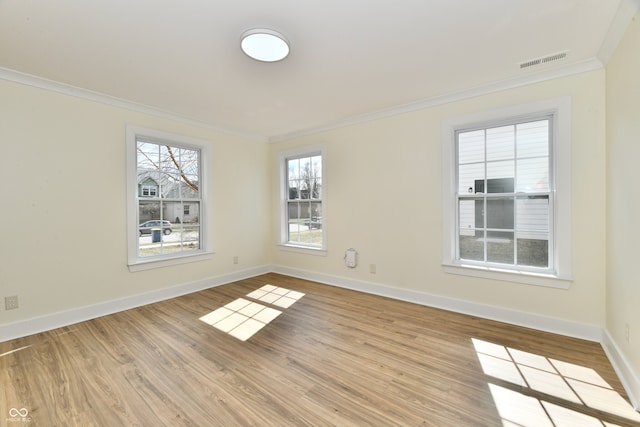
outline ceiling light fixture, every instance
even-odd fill
[[[253,59],[264,62],[276,62],[282,60],[288,56],[289,52],[289,44],[284,35],[276,31],[268,29],[259,28],[245,31],[241,37],[241,46],[242,50],[245,54]]]

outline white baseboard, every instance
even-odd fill
[[[596,342],[602,342],[602,328],[598,326],[585,324],[509,309],[446,297],[374,283],[318,273],[276,265],[272,270],[274,272],[340,287],[432,307],[525,327]]]
[[[0,326],[0,342],[22,337],[96,318],[129,309],[134,308],[172,298],[244,279],[271,272],[270,266],[262,266],[182,284],[145,293],[107,301],[91,305],[54,313],[6,324]]]
[[[628,361],[620,349],[606,329],[603,334],[602,346],[609,360],[621,381],[625,389],[634,408],[640,412],[640,402],[638,399],[640,396],[640,377],[632,365]]]

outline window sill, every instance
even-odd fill
[[[318,248],[306,246],[289,244],[278,244],[279,248],[285,251],[301,253],[319,256],[326,256],[328,251],[324,248]]]
[[[510,282],[520,283],[539,286],[550,287],[560,289],[569,289],[572,282],[572,278],[561,277],[548,274],[540,274],[529,272],[505,270],[480,266],[457,264],[443,264],[443,268],[446,273]]]
[[[130,262],[128,266],[130,272],[135,272],[148,270],[170,266],[202,261],[211,260],[213,257],[213,252],[208,252],[204,253],[201,253],[170,258],[157,259],[153,259],[140,261]]]

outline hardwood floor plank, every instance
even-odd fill
[[[564,398],[582,387],[592,387],[588,381],[602,381],[618,399],[628,399],[606,356],[598,344],[283,276],[268,274],[0,344],[0,425],[7,420],[10,409],[28,408],[31,426],[415,426],[501,426],[515,421],[508,419],[499,396],[515,396],[530,403],[540,411],[530,417],[572,417],[635,427],[640,423],[627,408],[600,407]],[[271,284],[306,294],[288,308],[276,307],[283,313],[246,341],[239,340],[198,319],[209,313],[267,284]],[[591,376],[590,380],[561,376],[555,365]],[[507,368],[515,380],[496,372],[486,373],[482,362]],[[549,374],[534,363],[552,367]]]

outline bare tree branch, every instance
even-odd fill
[[[198,184],[193,182],[187,177],[182,168],[177,161],[171,147],[167,145],[166,147],[168,151],[170,157],[173,163],[176,167],[178,170],[183,181],[193,190],[197,192],[199,191],[199,189]]]

